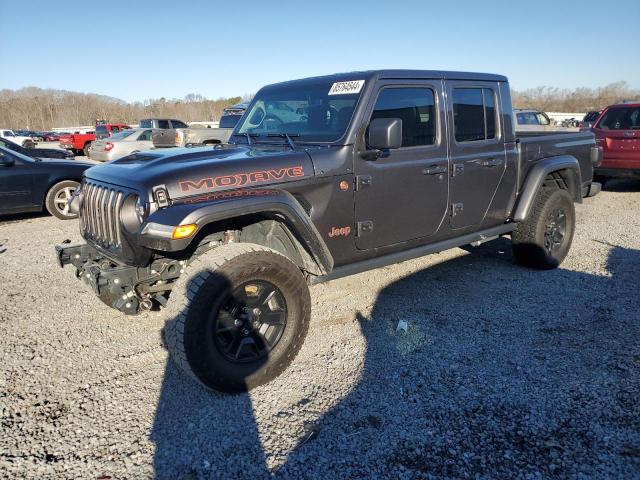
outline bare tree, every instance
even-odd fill
[[[97,118],[109,121],[136,124],[142,118],[156,116],[176,118],[186,121],[213,121],[219,119],[223,109],[240,101],[241,97],[222,98],[211,100],[194,93],[189,94],[183,99],[171,99],[161,98],[129,103],[116,98],[94,94],[87,94],[62,90],[44,89],[29,87],[18,90],[0,90],[0,127],[18,129],[46,130],[56,127],[68,127],[94,124]]]

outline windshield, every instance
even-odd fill
[[[333,82],[329,80],[321,80],[314,82],[306,82],[263,88],[257,95],[250,109],[242,118],[235,131],[236,134],[254,134],[261,136],[284,134],[299,137],[295,141],[310,142],[334,142],[342,137],[350,120],[364,84],[362,80],[339,82]]]
[[[130,136],[135,133],[135,130],[127,130],[111,135],[110,140],[117,139],[122,139]]]
[[[617,130],[640,129],[640,107],[620,107],[609,109],[602,117],[597,126],[597,128],[608,130]]]

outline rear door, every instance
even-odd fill
[[[450,136],[450,150],[452,167],[451,174],[451,194],[450,221],[452,229],[456,229],[480,225],[486,214],[506,168],[506,156],[503,137],[500,126],[500,117],[498,95],[499,84],[491,82],[449,81],[446,83],[447,95],[447,107]]]
[[[444,120],[444,106],[441,81],[389,81],[379,81],[368,111],[366,124],[376,118],[398,118],[402,120],[402,147],[385,151],[380,158],[369,160],[356,156],[354,166],[356,177],[355,208],[357,227],[356,246],[360,249],[368,249],[390,245],[432,235],[439,230],[447,211],[448,191],[448,159]]]

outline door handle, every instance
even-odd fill
[[[425,175],[434,175],[443,174],[447,172],[447,167],[443,166],[434,166],[436,165],[423,169],[422,173]]]
[[[499,158],[489,158],[491,159],[484,160],[482,163],[483,166],[489,167],[493,167],[502,165],[503,161],[503,159]]]

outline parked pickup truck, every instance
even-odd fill
[[[234,128],[213,128],[198,126],[184,129],[168,130],[155,130],[152,139],[155,148],[183,147],[190,146],[217,145],[227,143]]]
[[[516,137],[508,81],[501,75],[434,71],[381,70],[303,79],[264,87],[258,92],[232,134],[232,144],[215,147],[145,151],[88,170],[69,207],[79,213],[81,232],[87,243],[73,246],[63,244],[56,248],[59,265],[73,264],[76,276],[89,284],[103,302],[127,314],[162,306],[167,323],[163,335],[174,362],[203,385],[215,390],[242,391],[272,380],[287,368],[301,347],[309,326],[311,306],[308,284],[322,282],[460,246],[478,244],[510,234],[516,261],[536,269],[556,269],[569,252],[575,228],[574,204],[598,189],[592,182],[593,167],[601,161],[602,152],[589,132]]]
[[[213,145],[226,143],[229,139],[233,128],[212,128],[201,126],[188,127],[184,122],[172,119],[145,119],[140,121],[140,128],[151,128],[155,129],[152,141],[155,148],[181,147],[199,145]]]
[[[84,155],[88,157],[90,153],[89,150],[92,142],[96,139],[96,134],[103,138],[109,137],[112,134],[117,133],[123,130],[131,128],[129,125],[123,124],[103,124],[96,126],[95,132],[80,133],[61,135],[59,142],[60,147],[73,151],[77,155]]]

